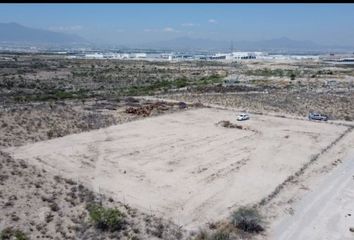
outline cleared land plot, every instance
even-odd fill
[[[236,123],[236,113],[231,111],[206,108],[175,113],[131,122],[106,128],[27,145],[17,148],[8,148],[14,157],[24,159],[55,174],[61,174],[84,183],[98,191],[110,194],[116,199],[143,210],[169,218],[189,229],[194,229],[207,222],[218,220],[228,216],[231,211],[241,205],[256,203],[271,192],[290,175],[295,172],[315,154],[335,140],[346,128],[341,126],[260,115],[251,115],[251,120],[237,123],[250,129],[224,128],[215,124],[223,119]]]

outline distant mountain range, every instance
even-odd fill
[[[233,51],[273,51],[277,52],[288,51],[336,51],[352,51],[354,48],[346,46],[327,46],[318,44],[311,41],[298,41],[290,39],[285,37],[267,40],[259,41],[218,41],[214,40],[197,38],[182,37],[169,40],[142,44],[136,47],[144,48],[161,49],[168,50],[203,50],[226,51],[230,51],[232,47]]]
[[[16,45],[17,44],[40,45],[60,46],[67,45],[71,45],[90,44],[87,40],[79,36],[73,34],[69,34],[50,31],[48,30],[36,29],[28,27],[15,23],[0,23],[0,44]]]
[[[353,51],[354,47],[340,46],[325,46],[309,41],[299,41],[290,39],[285,37],[260,41],[221,41],[199,38],[181,37],[175,39],[132,45],[126,45],[126,48],[146,49],[177,51],[230,51],[232,46],[232,50],[237,51],[256,51],[279,52],[312,52],[335,51]],[[74,47],[88,46],[97,49],[113,49],[122,48],[122,45],[113,44],[108,48],[107,45],[90,42],[82,37],[74,34],[60,33],[47,30],[31,28],[15,23],[0,23],[0,45],[8,45],[6,46],[17,45],[46,46],[55,47],[59,46]]]

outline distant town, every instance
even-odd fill
[[[194,60],[199,61],[203,60],[208,61],[215,61],[230,62],[244,60],[251,60],[255,59],[264,60],[303,60],[307,59],[316,60],[321,60],[337,62],[354,62],[354,54],[337,54],[309,55],[301,55],[279,54],[270,54],[266,52],[234,52],[226,53],[204,54],[172,53],[174,52],[170,53],[153,54],[145,53],[100,53],[78,54],[70,54],[66,57],[71,58],[101,59],[120,59],[139,60],[162,61],[192,61]],[[62,54],[67,54],[66,52],[62,52]]]
[[[29,53],[52,54],[61,55],[68,59],[99,59],[134,60],[157,61],[168,61],[172,62],[185,61],[210,61],[231,62],[247,60],[262,60],[266,61],[273,60],[319,60],[326,61],[338,64],[350,64],[354,63],[354,53],[285,53],[273,53],[262,51],[237,51],[221,52],[199,51],[187,51],[183,52],[179,51],[165,51],[149,49],[145,50],[133,49],[129,50],[113,49],[115,50],[107,49],[77,48],[60,49],[62,48],[57,49],[23,46],[11,47],[0,46],[0,52],[7,53]]]
[[[162,51],[150,49],[148,50],[139,50],[134,49],[130,50],[119,50],[82,48],[72,49],[52,49],[32,47],[0,47],[0,52],[35,53],[61,55],[68,59],[99,59],[134,60],[157,61],[168,61],[172,62],[185,61],[209,61],[232,62],[247,60],[262,60],[266,61],[275,60],[319,60],[340,64],[350,64],[354,63],[354,53],[281,53],[273,53],[261,51],[228,51],[230,52],[190,51],[181,52],[175,51]]]

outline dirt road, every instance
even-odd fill
[[[270,239],[293,240],[307,239],[316,240],[324,239],[339,240],[354,239],[354,233],[349,231],[349,227],[354,227],[354,149],[347,156],[343,163],[323,180],[310,192],[300,201],[294,207],[294,214],[286,218],[274,227],[274,230]]]

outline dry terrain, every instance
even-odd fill
[[[153,212],[172,220],[188,229],[196,229],[204,223],[220,220],[227,217],[230,212],[238,206],[256,204],[269,195],[280,184],[297,171],[315,155],[337,138],[348,127],[331,124],[325,124],[259,115],[254,115],[251,120],[242,123],[243,129],[234,129],[224,128],[215,124],[223,120],[235,121],[235,112],[231,111],[211,109],[206,108],[161,116],[127,123],[85,133],[78,134],[4,150],[10,153],[17,159],[23,159],[36,166],[52,173],[80,181],[98,191],[146,212]],[[301,150],[294,153],[294,148]]]
[[[354,83],[354,66],[329,64],[318,60],[243,61],[231,63],[211,62],[164,62],[66,59],[62,56],[50,54],[0,53],[0,212],[0,240],[6,239],[8,235],[17,234],[17,239],[192,239],[196,240],[237,239],[351,239],[354,233],[348,230],[353,225],[352,182],[353,171],[350,152],[354,145]],[[262,217],[261,225],[266,231],[249,231],[239,227],[234,221],[235,212],[246,206],[256,210]],[[107,210],[116,208],[108,218],[116,228],[108,230],[97,219],[98,213],[91,210],[97,205]],[[329,115],[328,123],[308,121],[307,114],[311,111],[317,111]],[[236,121],[236,113],[248,112],[252,119],[242,122]],[[120,222],[113,222],[119,216]]]
[[[2,235],[5,230],[10,228],[21,232],[28,238],[19,238],[22,239],[53,239],[57,240],[64,239],[94,239],[98,240],[111,239],[181,239],[185,239],[187,235],[183,229],[173,223],[157,217],[151,214],[144,214],[128,205],[96,193],[79,183],[70,179],[66,179],[45,170],[30,165],[23,161],[16,160],[12,158],[7,153],[0,152],[0,158],[1,162],[0,167],[1,172],[0,177],[0,204],[1,210],[0,227]],[[109,232],[99,230],[91,220],[87,211],[88,205],[94,203],[100,203],[105,207],[116,207],[126,216],[121,231]],[[8,239],[1,235],[3,239]]]
[[[354,224],[354,204],[352,200],[354,196],[353,186],[354,188],[354,153],[353,151],[345,157],[342,165],[341,165],[313,187],[312,191],[308,193],[299,201],[293,207],[293,214],[285,217],[278,223],[273,225],[271,239],[295,240],[306,239],[353,239],[353,234],[350,230]]]
[[[5,233],[19,231],[31,239],[162,239],[186,239],[189,234],[173,223],[157,217],[152,213],[145,214],[130,207],[127,203],[119,202],[98,193],[74,180],[64,178],[25,162],[14,159],[2,150],[7,147],[24,145],[39,141],[61,137],[69,134],[88,131],[113,125],[177,111],[182,111],[187,107],[193,109],[193,105],[181,105],[162,102],[140,100],[131,98],[127,98],[119,100],[100,100],[49,102],[18,104],[8,104],[2,107],[0,112],[1,130],[0,138],[1,142],[0,159],[0,206],[2,214],[0,220],[0,236],[6,240]],[[109,232],[98,230],[89,215],[88,208],[89,204],[100,204],[108,208],[117,208],[125,215],[124,224],[121,230],[116,232]]]
[[[353,91],[341,94],[327,93],[303,92],[285,92],[275,91],[277,92],[263,93],[245,93],[217,94],[213,93],[209,94],[189,94],[163,95],[158,97],[190,102],[197,102],[205,104],[215,104],[238,109],[249,112],[257,112],[266,114],[270,112],[275,113],[306,117],[310,111],[316,111],[328,115],[331,120],[341,120],[352,121],[354,118],[354,112],[352,108],[354,104],[354,93]]]

